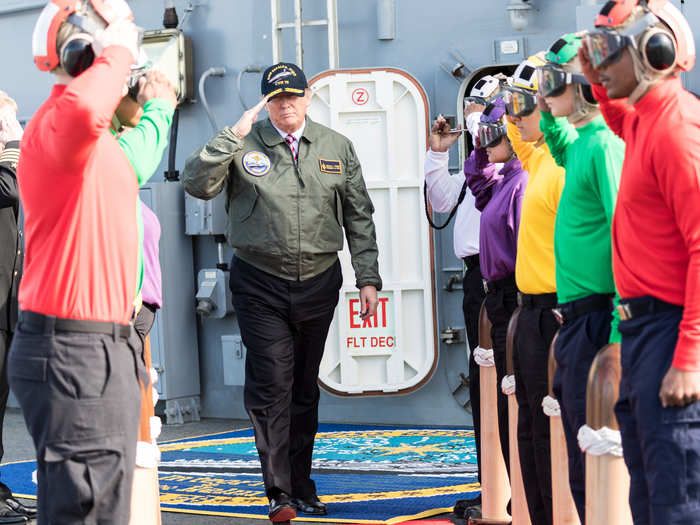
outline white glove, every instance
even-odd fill
[[[4,146],[11,141],[21,140],[23,134],[23,130],[17,118],[17,107],[15,101],[0,90],[0,145]]]
[[[18,110],[16,103],[8,94],[1,90],[0,91],[0,110],[6,105],[10,105],[16,113]]]
[[[139,31],[137,26],[130,20],[125,18],[116,21],[107,26],[104,30],[100,31],[94,35],[93,48],[96,56],[100,56],[105,48],[115,45],[124,47],[129,50],[132,55],[133,63],[139,56]]]

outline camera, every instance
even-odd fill
[[[133,100],[137,102],[139,100],[137,99],[139,92],[139,82],[141,77],[145,76],[147,71],[148,71],[149,67],[144,67],[132,71],[129,78],[127,82],[128,92],[128,96]]]

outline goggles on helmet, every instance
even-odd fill
[[[594,68],[608,66],[617,62],[621,58],[623,50],[628,46],[633,44],[633,39],[628,36],[624,36],[608,28],[586,35],[585,42],[591,64]]]
[[[488,98],[477,96],[470,96],[464,97],[465,105],[472,102],[482,105],[486,106],[494,100],[499,98],[503,98],[503,93],[499,93],[492,97],[494,98],[488,97]]]
[[[478,133],[479,140],[481,147],[488,148],[497,146],[501,141],[503,137],[507,135],[507,128],[504,124],[499,122],[495,123],[479,122]]]
[[[536,94],[528,90],[520,89],[513,86],[507,86],[504,91],[504,100],[506,104],[506,108],[507,114],[513,117],[524,117],[530,115],[537,107]]]
[[[574,83],[588,85],[589,83],[583,75],[573,73],[565,71],[562,67],[555,64],[548,64],[538,68],[538,90],[540,95],[544,97],[557,97],[563,94],[567,85]]]
[[[488,102],[485,98],[477,96],[469,96],[464,98],[465,104],[465,105],[472,102],[475,103],[486,106]]]
[[[644,17],[628,28],[621,31],[617,31],[608,27],[602,27],[595,31],[587,34],[584,38],[584,44],[586,46],[591,64],[595,68],[608,66],[616,62],[621,58],[623,50],[628,46],[637,47],[636,38],[644,29],[659,22],[659,18],[648,12]]]

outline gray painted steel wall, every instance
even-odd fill
[[[400,0],[397,4],[396,39],[378,40],[376,0],[338,0],[340,68],[393,66],[406,70],[419,80],[428,95],[431,117],[439,113],[455,115],[459,83],[439,67],[440,62],[455,63],[449,52],[452,48],[465,58],[467,67],[473,69],[494,63],[494,39],[519,38],[525,42],[525,55],[547,47],[561,34],[577,29],[577,15],[592,2],[569,0],[532,0],[539,11],[529,29],[517,34],[509,25],[505,0],[478,1],[472,0]],[[229,74],[223,78],[211,78],[207,85],[207,97],[220,126],[234,123],[242,111],[234,76],[248,64],[269,64],[272,58],[270,8],[268,0],[195,0],[196,7],[182,28],[193,39],[195,78],[211,66],[225,66]],[[337,398],[322,392],[320,418],[325,421],[455,425],[470,423],[470,418],[450,393],[458,383],[457,373],[466,371],[466,351],[464,345],[441,345],[439,366],[430,382],[419,391],[406,396],[353,399]],[[7,91],[19,102],[21,116],[30,116],[48,94],[51,78],[33,68],[31,53],[31,31],[39,10],[0,15],[0,49],[2,53],[2,75],[0,88]],[[241,387],[223,386],[221,335],[239,333],[235,317],[212,321],[192,320],[191,330],[198,331],[202,416],[244,418]],[[209,139],[212,131],[201,104],[192,103],[181,109],[179,138],[177,146],[177,167],[181,170],[186,156]],[[326,28],[304,29],[305,69],[309,77],[327,68]],[[461,268],[452,251],[452,232],[450,227],[435,236],[437,289],[444,289],[448,276]],[[461,311],[461,292],[438,292],[438,329],[464,326]],[[138,25],[148,29],[161,27],[163,4],[160,0],[131,0]],[[194,238],[194,272],[215,267],[217,254],[213,238]],[[244,98],[250,105],[258,99],[259,75],[246,75],[242,86]],[[325,0],[304,0],[304,19],[323,18],[325,9]],[[293,31],[287,30],[284,42],[285,60],[294,60]],[[700,35],[698,5],[683,4],[695,26],[695,35]],[[163,264],[174,258],[192,257],[192,253],[168,253],[168,247],[161,246]],[[690,87],[700,90],[700,74],[696,71],[686,79]],[[0,7],[37,4],[33,1],[1,0]],[[458,169],[457,147],[451,152],[451,168]],[[181,18],[189,1],[175,0]],[[291,21],[292,0],[281,0]],[[153,180],[162,180],[163,165]]]

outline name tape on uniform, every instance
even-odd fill
[[[319,167],[321,172],[331,174],[335,174],[339,175],[342,174],[342,165],[340,160],[335,160],[319,159]]]

